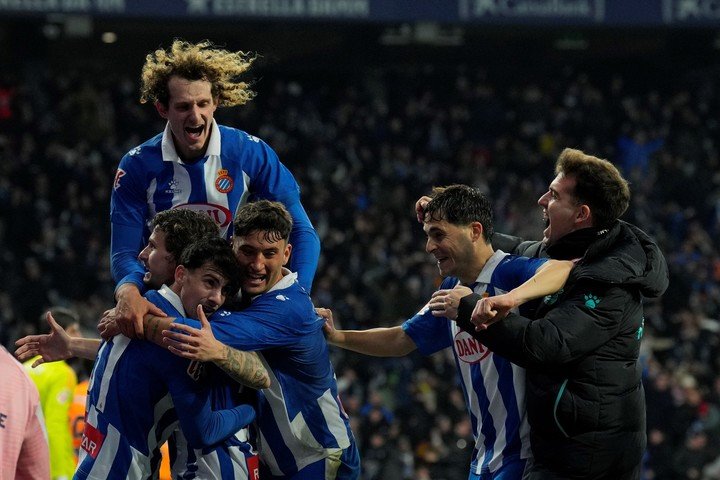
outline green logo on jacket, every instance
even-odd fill
[[[552,305],[557,302],[557,301],[559,297],[563,292],[563,291],[562,287],[559,291],[553,294],[545,296],[543,300],[543,303],[547,305]]]
[[[642,338],[644,331],[644,323],[645,321],[644,316],[641,321],[641,326],[638,328],[637,333],[637,340],[639,340]]]
[[[600,302],[600,299],[596,296],[592,294],[586,294],[585,296],[584,294],[585,306],[590,309],[594,309]]]

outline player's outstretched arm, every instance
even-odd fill
[[[201,324],[201,328],[197,329],[187,325],[172,323],[169,329],[162,330],[163,344],[171,353],[187,359],[214,363],[239,383],[257,389],[268,388],[270,384],[270,378],[257,353],[253,352],[244,352],[227,346],[217,340],[212,333],[212,328],[201,306],[197,306],[197,314]]]
[[[323,328],[328,343],[346,349],[372,356],[389,357],[405,356],[417,348],[413,340],[405,333],[401,326],[386,328],[377,328],[365,330],[336,330],[331,310],[324,308],[316,308],[316,313],[325,319],[325,324]]]
[[[94,360],[100,345],[100,340],[75,337],[70,337],[62,327],[56,322],[51,313],[47,311],[46,318],[51,330],[49,334],[32,335],[21,338],[15,342],[17,348],[14,355],[22,362],[38,355],[42,356],[32,364],[33,368],[43,363],[65,360],[73,357],[77,357]]]

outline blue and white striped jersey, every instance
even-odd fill
[[[214,480],[246,480],[258,478],[258,458],[249,442],[249,432],[247,426],[236,432],[230,437],[219,443],[204,447],[190,446],[181,429],[175,429],[169,440],[172,462],[172,478]],[[206,363],[198,370],[201,384],[210,390],[212,410],[231,409],[244,403],[256,405],[256,392],[240,385],[211,363]],[[146,297],[170,315],[186,315],[180,296],[164,285],[158,292],[147,292]],[[164,299],[173,306],[168,307]]]
[[[90,379],[86,420],[75,479],[143,479],[156,478],[160,460],[159,448],[179,425],[189,443],[196,447],[215,444],[228,438],[254,419],[254,410],[248,405],[217,411],[212,411],[211,390],[199,381],[200,364],[180,358],[149,342],[128,339],[120,334],[100,346]],[[178,313],[174,306],[156,291],[150,291],[146,297],[169,314]]]
[[[133,282],[143,291],[144,270],[136,257],[149,238],[149,223],[158,212],[174,208],[185,208],[207,213],[214,219],[228,239],[232,231],[232,220],[238,207],[248,201],[255,199],[266,199],[282,202],[293,217],[293,228],[290,238],[293,248],[291,263],[294,270],[299,272],[302,285],[309,290],[317,265],[320,250],[319,239],[300,201],[299,188],[291,172],[281,163],[273,150],[263,141],[242,131],[213,123],[206,156],[193,164],[185,164],[177,155],[168,125],[163,133],[134,148],[123,157],[117,170],[111,197],[110,213],[112,230],[111,251],[112,276],[118,284]]]
[[[526,416],[525,401],[525,370],[490,351],[468,333],[458,328],[457,323],[441,317],[434,317],[426,305],[419,313],[402,324],[402,328],[413,340],[422,354],[429,355],[446,348],[452,347],[472,425],[476,443],[472,458],[471,471],[478,475],[496,471],[507,462],[530,457],[529,428]],[[490,296],[506,293],[528,280],[547,259],[534,259],[509,255],[501,251],[496,251],[483,268],[476,281],[474,291],[480,294],[487,292]],[[442,283],[440,289],[451,289],[459,283],[457,278],[447,276]]]
[[[297,275],[284,269],[285,276],[269,291],[254,298],[250,306],[241,312],[218,311],[211,318],[213,333],[218,340],[232,347],[246,351],[258,351],[271,377],[271,387],[259,392],[259,404],[256,424],[258,428],[258,448],[260,459],[273,475],[290,476],[308,465],[345,449],[355,447],[347,416],[340,403],[334,371],[329,358],[328,347],[322,331],[323,319],[317,316],[307,291],[296,281]],[[199,328],[199,321],[178,318],[179,321]]]

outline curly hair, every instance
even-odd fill
[[[147,55],[141,74],[141,90],[140,103],[159,102],[167,106],[169,99],[168,82],[173,75],[192,81],[203,80],[210,82],[212,95],[217,100],[218,106],[236,106],[245,104],[255,96],[248,83],[239,80],[240,75],[248,71],[255,59],[255,55],[239,51],[233,52],[218,48],[208,39],[195,44],[183,40],[175,39],[169,49],[158,49]]]

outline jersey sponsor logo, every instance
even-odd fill
[[[286,301],[290,298],[284,295],[280,294],[275,297],[276,299],[282,301]]]
[[[259,461],[257,455],[253,455],[246,458],[246,460],[248,471],[249,480],[259,480],[260,476],[259,475]]]
[[[116,190],[120,187],[120,180],[126,173],[125,171],[119,168],[118,168],[116,172],[113,184],[113,189]]]
[[[103,434],[92,425],[86,422],[81,444],[81,448],[87,452],[93,459],[96,459],[105,437],[105,435]]]
[[[224,169],[220,169],[218,172],[218,176],[215,182],[215,188],[221,193],[225,194],[229,192],[233,189],[234,185],[234,180],[230,176],[228,170]]]
[[[260,141],[261,140],[257,137],[253,135],[251,135],[246,133],[247,138],[252,141],[256,143],[259,143]]]
[[[225,227],[229,225],[232,220],[232,214],[230,210],[220,205],[209,203],[187,203],[185,204],[178,205],[173,208],[181,208],[207,214],[221,227]]]
[[[492,352],[474,338],[468,333],[464,331],[459,331],[455,336],[453,342],[453,346],[458,357],[462,361],[466,363],[473,364],[480,362]]]
[[[141,149],[140,145],[130,150],[128,153],[129,156],[134,156],[140,153]]]

